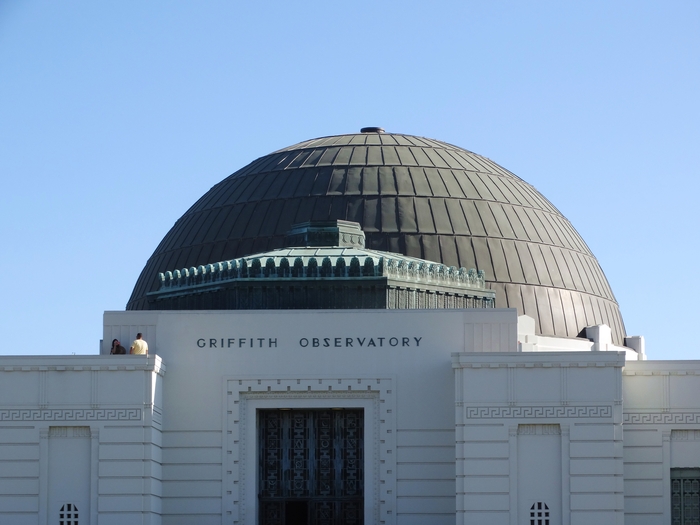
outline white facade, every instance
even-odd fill
[[[517,319],[515,310],[258,311],[105,312],[102,356],[0,357],[0,523],[58,525],[63,507],[63,525],[71,525],[75,508],[81,524],[256,524],[260,522],[261,452],[259,419],[264,410],[357,409],[363,416],[364,524],[546,524],[617,524],[670,524],[672,469],[700,468],[700,362],[652,362],[630,348],[613,347],[606,339],[605,326],[589,330],[592,341],[536,337],[528,318]],[[128,343],[141,331],[151,350],[151,356],[107,356],[112,338]]]

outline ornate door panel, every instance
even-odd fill
[[[337,410],[259,410],[259,478],[260,525],[362,525],[364,514],[363,431],[363,411],[359,409]]]

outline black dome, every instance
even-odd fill
[[[484,270],[491,287],[497,292],[497,307],[513,307],[535,319],[538,334],[563,337],[577,337],[584,327],[604,323],[611,327],[615,344],[623,344],[624,327],[617,302],[597,260],[569,221],[532,186],[487,158],[433,139],[381,132],[379,127],[368,132],[309,140],[259,158],[214,186],[175,223],[148,261],[133,290],[127,309],[148,309],[146,294],[158,288],[158,272],[203,265],[282,247],[286,233],[294,223],[337,219],[360,222],[365,233],[367,247],[440,262],[446,265]]]

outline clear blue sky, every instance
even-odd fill
[[[700,1],[633,1],[273,2],[124,2],[0,0],[0,299],[0,333],[6,343],[0,354],[95,353],[102,333],[102,311],[123,309],[142,267],[166,232],[193,202],[217,182],[259,156],[309,138],[358,131],[363,125],[439,139],[487,156],[534,185],[566,215],[596,254],[617,296],[629,335],[646,335],[648,356],[658,359],[698,359],[699,245],[700,85]]]

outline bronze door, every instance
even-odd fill
[[[260,525],[362,525],[364,516],[363,409],[324,410],[259,410],[259,483],[258,492],[260,505],[259,520]]]

